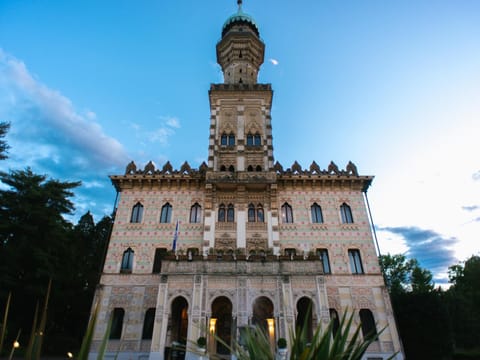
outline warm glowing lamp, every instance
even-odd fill
[[[210,332],[211,334],[215,334],[216,325],[217,319],[215,318],[211,318],[210,321]]]
[[[13,347],[16,349],[20,347],[20,343],[16,340],[15,342],[14,340]]]
[[[270,337],[273,338],[274,334],[274,319],[272,318],[267,318],[268,330]]]
[[[71,358],[72,360],[73,356],[72,352],[67,352],[67,355],[70,360]]]

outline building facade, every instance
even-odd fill
[[[107,355],[121,359],[158,359],[183,358],[184,354],[175,346],[186,343],[186,357],[196,357],[190,351],[199,337],[206,337],[208,351],[226,359],[232,356],[219,339],[230,345],[233,339],[241,339],[242,329],[255,325],[263,326],[273,346],[280,337],[287,338],[295,327],[304,323],[313,331],[320,322],[325,323],[347,311],[355,313],[355,321],[364,332],[384,330],[377,341],[369,347],[364,359],[382,359],[402,350],[390,302],[380,269],[364,196],[374,177],[359,175],[354,164],[350,162],[343,171],[332,162],[323,170],[314,161],[306,170],[296,162],[287,168],[274,161],[271,118],[272,94],[271,85],[257,83],[257,75],[264,58],[264,44],[260,38],[259,29],[252,17],[243,12],[239,1],[239,9],[223,25],[221,39],[216,45],[217,58],[224,75],[224,82],[210,86],[210,128],[208,162],[193,170],[186,161],[179,169],[173,169],[169,162],[159,169],[151,162],[141,169],[132,161],[123,174],[110,177],[118,193],[116,214],[102,275],[94,301],[98,316],[90,356],[95,357],[110,318],[112,322]]]

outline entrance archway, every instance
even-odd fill
[[[188,326],[188,304],[185,298],[181,297],[176,297],[172,303],[171,308],[171,325],[172,323],[171,331],[171,335],[172,345],[174,341],[175,342],[186,344],[187,340]]]
[[[273,319],[274,308],[273,304],[269,298],[263,296],[258,298],[257,298],[253,304],[252,315],[253,313],[252,320],[252,324],[261,327],[267,334],[268,328],[268,323],[267,319]]]
[[[232,331],[233,320],[232,317],[232,302],[226,297],[222,296],[215,299],[212,304],[211,311],[212,315],[212,319],[216,319],[215,326],[215,333],[218,339],[222,340],[226,344],[231,347]],[[230,349],[220,341],[216,341],[216,346],[215,350],[217,354],[225,355],[230,354]]]
[[[313,335],[313,323],[312,319],[313,307],[313,303],[311,299],[307,297],[303,297],[298,300],[297,305],[296,329],[299,330],[303,329],[304,325],[306,328],[306,333],[307,341],[311,342]]]

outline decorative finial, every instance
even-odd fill
[[[242,3],[244,1],[240,0],[237,0],[238,8],[239,13],[241,11]]]

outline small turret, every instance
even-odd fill
[[[222,39],[218,42],[216,47],[217,53],[217,61],[222,68],[224,76],[224,83],[229,84],[241,83],[248,84],[256,84],[259,69],[264,60],[264,53],[265,47],[264,43],[260,40],[258,28],[254,19],[249,15],[243,12],[242,7],[242,1],[238,0],[238,11],[226,20],[222,28]]]

